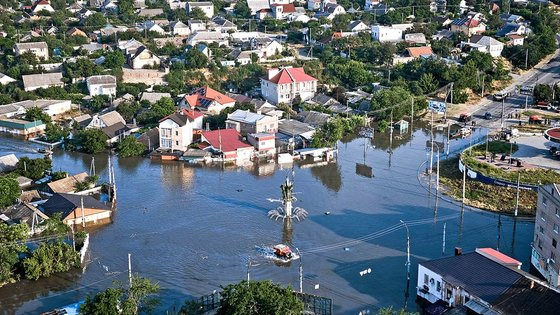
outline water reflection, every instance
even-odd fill
[[[314,167],[310,168],[312,174],[314,178],[318,179],[325,187],[332,191],[337,192],[341,189],[342,185],[342,179],[341,175],[340,166],[336,163],[327,163],[326,165]]]
[[[170,187],[180,187],[184,189],[190,188],[193,185],[195,176],[195,168],[189,166],[183,163],[174,162],[173,160],[168,162],[162,162],[160,168],[161,181],[165,186]]]

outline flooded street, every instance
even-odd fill
[[[37,313],[72,303],[82,299],[89,293],[104,289],[116,281],[127,282],[127,252],[132,254],[132,271],[159,282],[162,288],[162,310],[180,306],[188,296],[198,296],[211,293],[222,285],[246,279],[248,261],[252,261],[250,271],[251,279],[268,279],[298,288],[298,261],[280,266],[258,254],[257,247],[289,242],[301,251],[304,275],[304,291],[333,299],[336,314],[357,314],[362,310],[376,311],[378,307],[391,305],[415,310],[417,263],[425,260],[453,254],[454,246],[462,247],[464,252],[472,251],[477,247],[494,247],[523,262],[523,269],[528,270],[533,223],[517,222],[515,228],[513,219],[490,214],[465,210],[455,204],[440,199],[436,209],[434,199],[418,179],[418,172],[425,170],[426,146],[430,131],[416,129],[412,141],[410,134],[400,135],[396,132],[390,149],[389,133],[376,133],[364,156],[364,139],[359,138],[339,143],[338,161],[329,165],[296,167],[295,178],[296,205],[310,212],[306,220],[289,225],[267,218],[267,212],[281,204],[267,200],[280,198],[280,186],[290,171],[269,165],[247,169],[226,169],[195,167],[179,162],[159,163],[143,158],[114,159],[118,201],[113,223],[91,232],[90,261],[84,273],[79,272],[60,274],[34,282],[23,281],[0,288],[0,313]],[[91,156],[57,150],[53,157],[54,170],[62,169],[73,174],[89,170]],[[0,154],[33,155],[33,145],[10,138],[0,138]],[[409,223],[411,242],[411,279],[408,298],[406,294],[406,231],[399,220]],[[98,175],[106,181],[107,155],[100,155],[95,158]],[[373,167],[373,178],[356,174],[356,162]],[[469,143],[469,139],[451,141],[451,151]],[[446,247],[443,255],[442,241],[444,224],[446,224]],[[372,269],[370,274],[360,276],[360,270]],[[486,132],[478,131],[475,138]],[[436,136],[442,142],[442,133]]]

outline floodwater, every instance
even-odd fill
[[[479,247],[495,247],[523,262],[524,270],[529,267],[533,222],[515,222],[510,218],[466,209],[442,199],[436,204],[417,175],[424,170],[427,158],[426,145],[430,132],[415,126],[414,135],[395,133],[392,142],[387,134],[376,133],[372,142],[359,138],[340,141],[338,161],[329,165],[296,167],[295,178],[296,205],[310,212],[306,220],[289,225],[267,218],[267,211],[281,205],[267,200],[280,198],[280,185],[290,171],[269,165],[245,169],[224,169],[191,166],[178,162],[159,163],[142,158],[113,159],[118,190],[118,201],[113,223],[92,232],[89,263],[85,271],[60,274],[34,282],[24,281],[0,288],[0,313],[35,313],[70,304],[111,285],[115,281],[127,282],[127,253],[132,254],[132,272],[159,282],[162,288],[162,310],[177,308],[189,297],[209,294],[226,284],[246,279],[249,260],[251,279],[269,279],[298,289],[298,260],[286,265],[279,265],[259,255],[258,247],[289,243],[301,251],[304,275],[304,292],[332,298],[336,314],[357,314],[365,309],[373,313],[382,306],[406,307],[415,311],[417,262],[453,254],[453,248],[457,246],[467,252]],[[76,173],[90,169],[91,155],[56,151],[53,158],[54,168]],[[33,155],[33,145],[9,138],[0,138],[0,154]],[[399,220],[407,222],[410,230],[411,280],[407,295],[406,266],[406,231]],[[101,178],[106,178],[107,155],[97,155],[94,163]],[[373,177],[364,176],[363,165],[357,175],[356,163],[373,167]],[[470,139],[451,140],[451,152],[467,144]],[[446,228],[446,248],[442,245],[444,224]],[[372,272],[361,277],[359,272],[369,268]],[[437,133],[438,142],[443,140],[443,133]],[[480,130],[474,137],[486,133]],[[364,156],[364,142],[368,145]]]

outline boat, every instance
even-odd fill
[[[41,148],[37,150],[37,152],[45,155],[51,155],[53,153],[50,149],[46,148]]]
[[[279,258],[287,260],[291,260],[292,259],[294,255],[289,246],[282,244],[278,244],[273,247],[274,251],[274,254]]]

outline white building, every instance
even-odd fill
[[[101,115],[94,115],[89,123],[85,128],[88,129],[97,128],[101,129],[115,125],[119,124],[126,125],[126,122],[122,116],[116,111],[111,111]]]
[[[153,21],[146,21],[142,23],[139,28],[139,31],[144,32],[144,31],[149,32],[154,32],[160,35],[165,35],[166,33],[166,31],[159,25]]]
[[[11,108],[16,109],[15,114],[20,114],[24,113],[27,109],[36,107],[42,109],[43,112],[51,117],[57,115],[67,112],[71,110],[71,100],[41,100],[28,100],[22,101],[0,106],[1,107]]]
[[[88,77],[86,81],[88,90],[90,96],[103,95],[110,95],[115,96],[116,94],[117,81],[115,76],[109,75],[97,75]]]
[[[38,59],[42,59],[47,60],[49,57],[49,53],[48,46],[46,42],[31,42],[27,43],[16,43],[14,47],[14,52],[17,57],[24,53],[29,52],[35,55]]]
[[[17,82],[18,81],[13,78],[12,78],[9,76],[2,73],[0,73],[0,85],[4,85],[9,84],[15,82]]]
[[[188,13],[190,14],[194,8],[200,8],[208,18],[212,18],[214,15],[214,7],[212,2],[187,2],[186,8]]]
[[[182,36],[187,36],[191,34],[191,30],[190,30],[189,26],[180,21],[176,21],[171,23],[170,26],[173,35]]]
[[[23,75],[22,78],[23,82],[25,91],[32,91],[40,88],[59,87],[63,87],[64,85],[62,73],[46,73],[42,74]]]
[[[295,68],[288,67],[284,68],[276,68],[268,70],[267,77],[261,79],[261,91],[263,98],[273,104],[285,103],[290,104],[298,95],[302,101],[310,99],[314,96],[317,90],[317,86],[318,80],[315,78],[306,74],[303,68]]]
[[[202,130],[203,115],[200,112],[183,110],[181,111],[170,115],[160,120],[159,124],[160,148],[173,151],[177,150],[182,151],[186,151],[188,147],[193,141],[193,130]]]
[[[395,24],[391,26],[373,25],[371,28],[371,35],[373,40],[381,42],[398,42],[403,40],[403,32],[413,26],[412,24]]]
[[[42,11],[50,12],[51,13],[55,11],[50,4],[51,3],[47,0],[38,0],[34,5],[33,4],[32,11],[35,15],[36,14]]]
[[[128,62],[131,68],[134,69],[152,68],[160,64],[160,58],[153,53],[144,46],[141,46],[128,56]]]
[[[475,35],[470,38],[468,42],[461,42],[461,47],[469,47],[470,50],[475,50],[488,53],[495,58],[500,56],[504,48],[504,44],[501,42],[491,37],[479,35]]]

